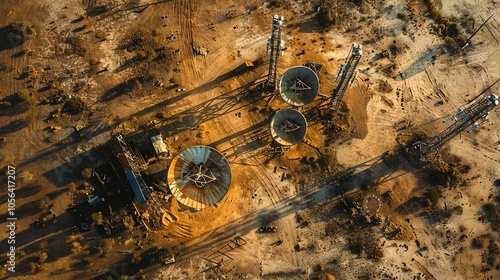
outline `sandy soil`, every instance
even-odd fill
[[[418,169],[410,165],[403,154],[396,155],[396,164],[387,164],[386,151],[401,151],[401,141],[419,131],[434,136],[446,128],[442,122],[500,77],[498,2],[458,1],[436,1],[436,6],[445,17],[470,19],[462,25],[467,38],[491,14],[496,15],[473,38],[465,50],[446,54],[444,38],[436,33],[427,6],[417,1],[358,1],[366,6],[346,5],[344,20],[326,31],[318,25],[316,1],[240,1],[87,1],[0,2],[0,26],[22,21],[36,25],[36,36],[23,44],[0,49],[0,59],[8,67],[0,72],[0,100],[9,101],[10,96],[28,87],[33,95],[26,101],[0,108],[0,164],[17,166],[17,230],[18,273],[12,274],[3,267],[0,276],[12,279],[121,279],[340,279],[499,279],[498,236],[500,161],[499,109],[491,111],[488,121],[470,133],[463,133],[445,145],[433,164]],[[160,186],[172,157],[191,145],[209,145],[224,154],[230,163],[233,175],[232,187],[219,204],[199,211],[188,210],[172,200],[164,217],[164,231],[144,233],[139,224],[131,231],[122,231],[108,238],[95,232],[72,233],[73,218],[65,209],[83,194],[74,188],[83,184],[99,185],[82,175],[83,168],[96,168],[108,160],[110,152],[105,144],[117,132],[131,138],[142,138],[150,127],[163,133],[170,155],[147,169]],[[357,78],[344,96],[341,113],[334,124],[322,121],[317,111],[329,102],[321,97],[299,110],[309,119],[306,139],[283,154],[270,154],[269,120],[277,110],[290,107],[278,96],[258,90],[268,71],[268,62],[239,74],[230,72],[246,61],[254,61],[263,56],[274,13],[285,16],[283,33],[286,49],[279,61],[279,73],[310,60],[325,64],[319,75],[321,95],[329,96],[337,84],[333,80],[353,41],[365,44]],[[55,119],[47,116],[64,106],[38,104],[57,92],[83,100],[87,108],[76,116],[65,113]],[[145,264],[136,269],[132,264],[156,247],[172,248],[177,262],[167,265]],[[42,229],[32,225],[43,211],[51,209],[60,216],[58,223]],[[372,217],[360,206],[369,195],[380,198],[382,210]],[[120,222],[128,211],[124,207],[103,218]],[[7,191],[2,188],[0,209],[7,209]],[[276,232],[263,233],[258,229],[267,225],[278,227]],[[0,227],[5,227],[7,214],[0,210]],[[93,249],[108,245],[107,254],[95,253]],[[195,49],[208,49],[207,55],[197,55]],[[3,263],[6,235],[1,236]],[[42,250],[48,254],[47,261],[39,261]],[[498,94],[499,83],[488,92]],[[30,65],[35,71],[23,76]],[[157,79],[163,82],[161,88],[154,85]],[[439,197],[432,201],[428,198],[438,192]],[[79,135],[71,132],[84,126]],[[0,177],[4,187],[8,178]],[[379,55],[388,49],[388,57]],[[56,132],[49,126],[61,126]],[[19,52],[33,50],[30,55]]]

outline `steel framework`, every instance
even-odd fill
[[[269,91],[274,92],[277,87],[277,76],[278,60],[281,50],[282,46],[281,39],[281,29],[283,24],[284,16],[279,17],[278,15],[273,15],[272,35],[268,40],[267,45],[266,56],[269,50],[271,50],[269,65],[268,77],[267,78],[266,87]]]
[[[418,166],[427,163],[432,162],[435,157],[443,145],[445,144],[457,135],[465,131],[470,132],[480,124],[476,123],[479,121],[483,122],[487,119],[489,112],[499,104],[499,97],[493,94],[481,94],[473,100],[468,107],[462,110],[460,108],[455,115],[444,121],[445,124],[452,122],[452,124],[438,135],[421,141],[416,142],[411,145],[410,158],[412,164]]]
[[[130,167],[132,172],[135,176],[138,184],[144,195],[147,200],[151,197],[149,189],[147,185],[142,177],[141,172],[145,167],[145,163],[141,161],[138,157],[134,155],[129,146],[125,141],[121,134],[116,136],[118,142],[122,149],[124,155]]]

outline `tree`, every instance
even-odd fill
[[[82,100],[81,100],[77,98],[69,98],[65,103],[63,109],[71,114],[75,115],[78,114],[84,110],[85,106],[85,105]]]
[[[40,252],[39,257],[39,264],[41,264],[45,263],[45,262],[48,258],[48,256],[46,252]]]
[[[75,193],[76,191],[76,186],[74,182],[71,182],[68,187],[69,192],[71,193]]]
[[[83,248],[81,244],[77,241],[76,240],[72,242],[72,247],[71,251],[74,253],[76,253],[80,252]]]
[[[29,264],[31,273],[33,273],[37,272],[37,271],[39,267],[39,265],[33,262],[30,262]]]
[[[29,89],[23,89],[16,93],[16,96],[19,102],[21,102],[29,100],[31,98],[32,94]]]
[[[84,168],[82,171],[82,177],[86,179],[90,179],[92,175],[92,169],[90,168]]]
[[[103,220],[102,212],[96,212],[92,214],[91,217],[93,221],[96,225],[98,225],[102,224]]]
[[[42,198],[39,202],[39,209],[42,211],[46,211],[52,206],[49,198],[45,196],[45,197]]]
[[[174,256],[174,254],[171,248],[167,247],[168,248],[160,248],[156,251],[157,261],[160,263],[168,263]]]

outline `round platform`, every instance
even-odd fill
[[[188,207],[199,210],[217,203],[223,198],[229,189],[231,182],[231,170],[229,164],[223,155],[213,148],[206,146],[193,146],[186,149],[173,159],[169,168],[167,176],[167,183],[172,193],[180,203]]]

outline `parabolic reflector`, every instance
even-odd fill
[[[318,93],[319,87],[319,80],[315,72],[310,68],[303,66],[296,66],[287,70],[283,75],[280,82],[280,94],[283,100],[288,104],[294,106],[303,106],[312,102]]]
[[[167,176],[167,183],[172,193],[180,203],[191,208],[198,209],[202,209],[207,206],[213,205],[220,201],[226,194],[231,184],[231,172],[229,164],[224,156],[216,150],[207,146],[193,146],[186,149],[173,159],[169,168]]]
[[[270,125],[271,134],[274,140],[281,145],[288,146],[294,145],[298,143],[303,139],[306,134],[307,128],[307,123],[305,118],[302,113],[294,109],[284,109],[277,112],[272,119]]]

